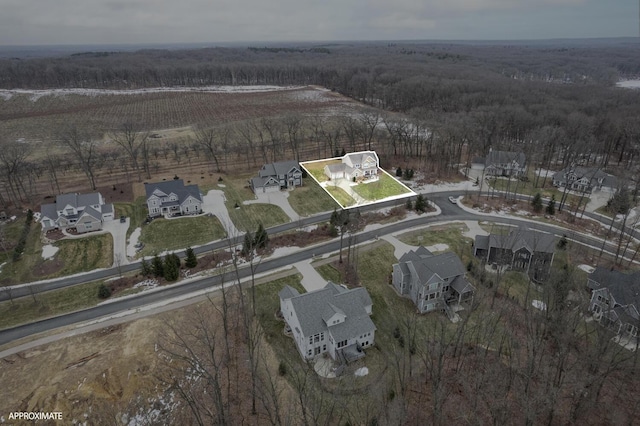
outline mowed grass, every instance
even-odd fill
[[[95,269],[111,267],[113,263],[113,238],[111,234],[102,234],[83,238],[58,241],[55,245],[59,249],[54,258],[61,259],[64,263],[64,268],[55,276],[74,274],[80,272],[90,271]]]
[[[324,167],[327,165],[336,164],[341,164],[341,160],[337,159],[333,159],[331,160],[320,161],[309,163],[303,163],[302,165],[307,171],[310,174],[320,183],[325,182],[329,180],[324,171]]]
[[[397,237],[400,241],[413,246],[430,246],[438,244],[445,244],[449,247],[444,251],[454,251],[464,263],[471,257],[472,253],[471,243],[472,239],[461,235],[469,230],[467,226],[463,223],[453,223],[451,224],[425,228],[409,232],[402,234]]]
[[[333,186],[329,185],[329,186],[325,187],[326,191],[330,194],[340,203],[341,207],[347,207],[355,205],[356,201],[340,187]]]
[[[294,190],[289,192],[288,200],[292,208],[301,216],[307,216],[328,211],[332,211],[335,208],[339,207],[333,199],[327,194],[325,190],[321,187],[311,178],[309,177],[303,179],[303,186],[295,188]]]
[[[102,282],[94,282],[43,293],[35,293],[35,299],[30,296],[25,297],[12,301],[5,301],[0,303],[0,327],[2,329],[37,320],[42,318],[59,315],[64,313],[95,306],[100,300],[98,297],[98,288]]]
[[[122,202],[114,203],[115,211],[115,220],[119,220],[120,216],[124,215],[130,218],[129,227],[127,231],[127,237],[129,237],[136,228],[141,227],[148,214],[145,197],[142,196],[137,198],[134,203],[124,203]]]
[[[394,196],[411,193],[410,191],[392,177],[383,172],[381,172],[377,181],[368,183],[366,182],[361,183],[352,187],[355,192],[364,198],[371,201],[375,201]]]
[[[233,178],[226,177],[218,188],[224,192],[226,199],[226,206],[230,217],[235,227],[242,231],[248,231],[255,232],[260,222],[266,228],[290,222],[289,218],[279,206],[270,204],[254,204],[244,205],[242,201],[254,200],[255,196],[248,186],[248,180],[250,175]]]
[[[175,219],[157,219],[142,228],[140,239],[146,246],[139,252],[143,255],[153,255],[165,251],[178,250],[182,250],[190,246],[199,245],[224,238],[227,234],[216,216],[199,216],[195,217],[186,217]]]

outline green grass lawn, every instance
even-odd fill
[[[355,205],[356,201],[348,194],[341,188],[339,187],[329,185],[325,188],[341,205],[341,207],[347,207]]]
[[[225,231],[216,216],[198,216],[196,217],[187,217],[175,219],[157,219],[142,228],[140,239],[145,245],[144,249],[141,252],[142,255],[153,255],[164,251],[173,250],[182,250],[190,246],[200,245],[212,241],[220,239],[225,237]]]
[[[96,305],[100,300],[98,297],[98,289],[101,282],[94,282],[34,295],[36,299],[35,302],[32,297],[24,297],[14,301],[15,302],[7,301],[0,303],[0,328],[6,328],[33,321],[41,318],[58,315],[63,313],[85,308]]]
[[[512,192],[517,189],[517,193],[520,194],[532,196],[539,192],[543,198],[551,198],[552,195],[555,195],[556,205],[556,210],[564,192],[550,185],[549,178],[547,181],[549,185],[542,188],[534,188],[534,179],[530,177],[528,182],[518,181],[515,178],[510,181],[505,178],[489,178],[489,185],[499,191],[507,191]],[[567,193],[566,205],[575,208],[575,205],[580,201],[581,197],[579,196]],[[589,197],[585,196],[582,201],[580,208],[589,202]],[[546,208],[548,201],[543,200],[543,204]],[[485,190],[483,187],[483,194]]]
[[[55,245],[60,249],[55,257],[64,261],[64,268],[55,276],[70,275],[80,272],[89,271],[99,268],[104,268],[111,267],[113,263],[113,239],[111,234],[102,234],[78,239],[71,239],[58,241]]]
[[[451,224],[425,228],[399,235],[397,238],[404,243],[415,246],[431,246],[437,244],[445,244],[449,247],[444,251],[453,251],[460,257],[463,263],[467,262],[472,255],[471,248],[472,239],[462,236],[463,233],[468,231],[468,227],[463,223],[453,223]]]
[[[224,192],[226,199],[226,206],[233,224],[241,231],[256,231],[260,222],[266,228],[289,222],[289,218],[279,206],[270,204],[257,204],[243,205],[242,202],[248,200],[254,200],[255,196],[248,186],[249,175],[236,178],[228,178],[221,182],[222,186],[217,188]],[[237,203],[238,208],[234,208]]]
[[[303,180],[303,186],[295,188],[296,189],[290,192],[288,200],[292,208],[301,216],[307,216],[323,212],[330,211],[338,207],[335,201],[327,194],[325,190],[321,187],[311,178],[308,177]]]
[[[142,196],[136,199],[134,203],[114,203],[115,211],[115,219],[118,220],[120,216],[124,215],[130,218],[130,224],[126,234],[128,238],[136,228],[141,227],[148,214],[145,198],[146,197]]]
[[[307,171],[310,174],[320,183],[328,181],[328,178],[324,172],[325,165],[336,164],[340,164],[342,160],[327,160],[325,161],[320,161],[309,163],[303,163],[302,165]]]
[[[321,265],[314,267],[317,271],[325,280],[334,282],[339,284],[342,283],[342,276],[340,272],[335,267],[330,264]]]
[[[362,183],[352,187],[355,192],[365,199],[372,201],[380,200],[392,196],[408,194],[410,191],[393,178],[385,173],[380,173],[378,181],[367,183]]]

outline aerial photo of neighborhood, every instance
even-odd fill
[[[76,10],[64,2],[49,13],[9,1],[0,36],[0,424],[95,425],[634,425],[640,404],[640,54],[636,5],[602,7],[598,2],[516,2],[503,7],[488,1],[445,5],[431,1],[366,7],[317,4],[302,12],[282,2],[212,5],[186,0],[179,6],[160,0],[152,12],[140,4],[89,0]]]

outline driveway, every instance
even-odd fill
[[[103,224],[103,230],[110,233],[113,238],[113,246],[114,266],[120,265],[128,264],[129,262],[126,250],[126,233],[128,229],[130,221],[130,217],[127,217],[125,223],[121,223],[118,218],[106,221]]]
[[[255,204],[271,204],[276,205],[282,209],[289,217],[292,222],[296,221],[300,219],[300,217],[290,205],[288,199],[289,195],[289,191],[277,191],[279,192],[257,194],[255,200],[242,201],[244,205]]]
[[[240,232],[233,223],[229,215],[226,205],[226,198],[222,190],[210,190],[203,198],[202,210],[207,213],[210,213],[216,216],[227,233],[228,236],[235,236],[240,234]]]

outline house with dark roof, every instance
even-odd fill
[[[475,289],[465,278],[466,271],[460,259],[455,253],[449,252],[435,255],[424,247],[420,247],[414,251],[410,251],[402,256],[397,264],[393,264],[392,282],[395,289],[400,295],[411,299],[417,307],[420,313],[430,312],[439,309],[444,311],[453,320],[453,314],[450,310],[450,305],[455,304],[459,305],[463,302],[472,299]]]
[[[487,236],[477,235],[474,242],[474,256],[481,258],[487,263],[499,266],[507,266],[512,270],[524,272],[528,274],[531,279],[537,282],[545,281],[549,277],[557,243],[557,238],[553,235],[526,229],[518,228],[505,235],[497,234],[491,234]]]
[[[348,153],[341,158],[341,163],[325,165],[324,171],[326,176],[331,180],[342,179],[346,179],[351,181],[358,180],[365,180],[377,178],[379,170],[379,159],[375,151],[361,151],[363,152]]]
[[[514,177],[523,176],[526,171],[526,158],[525,154],[521,152],[504,151],[490,150],[484,161],[484,166],[485,174],[491,176],[505,176]]]
[[[369,347],[374,344],[376,328],[370,317],[372,310],[372,301],[366,289],[361,287],[349,289],[343,286],[329,282],[323,289],[301,294],[291,286],[285,286],[279,293],[281,314],[290,329],[297,347],[303,359],[308,360],[327,352],[335,361],[348,362],[364,357],[363,349]]]
[[[76,193],[57,195],[55,203],[49,204],[43,204],[41,207],[41,220],[42,227],[44,232],[55,229],[75,228],[78,233],[83,233],[102,229],[103,222],[114,218],[114,209],[113,204],[105,204],[103,196],[99,193],[82,194]]]
[[[202,195],[197,185],[189,185],[185,186],[182,179],[173,179],[175,180],[145,184],[146,197],[149,216],[153,217],[164,216],[189,215],[198,214],[202,212]]]
[[[571,190],[590,193],[597,189],[613,192],[617,189],[617,179],[612,175],[603,172],[600,168],[576,166],[564,169],[554,174],[552,178],[553,185],[562,188],[567,187]]]
[[[603,325],[610,328],[620,336],[624,336],[628,338],[637,338],[640,326],[640,315],[638,310],[640,301],[640,272],[627,274],[598,266],[588,277],[587,285],[592,291],[589,309],[593,314],[594,318]]]
[[[263,165],[259,172],[257,177],[250,179],[250,186],[255,194],[262,193],[275,192],[284,189],[293,189],[297,186],[302,186],[302,171],[297,161],[283,161]]]

